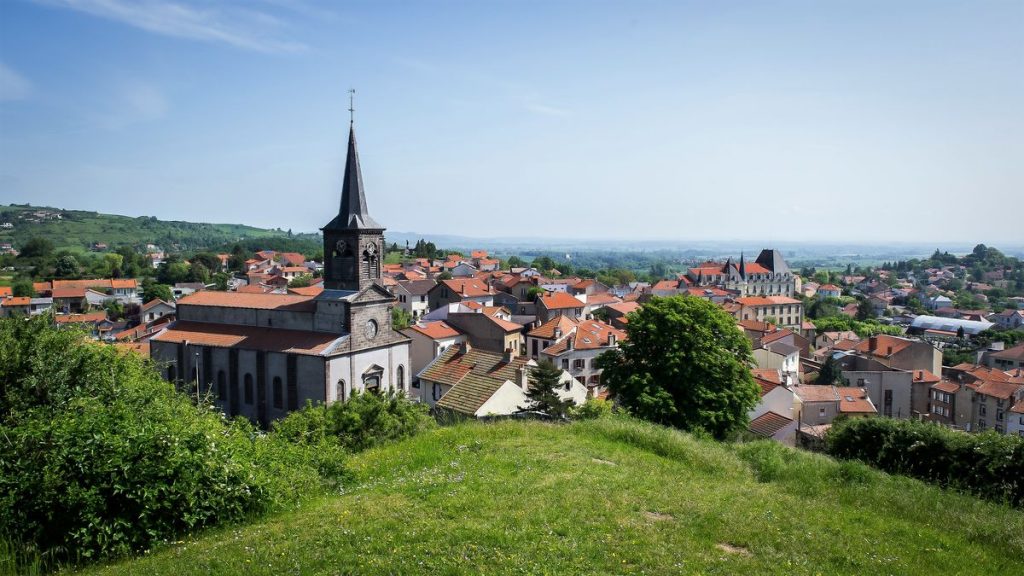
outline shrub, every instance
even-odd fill
[[[435,425],[425,405],[409,401],[403,394],[395,394],[356,393],[348,402],[316,405],[309,403],[302,409],[273,424],[274,435],[298,444],[330,444],[336,442],[342,447],[351,451],[360,451],[380,444],[410,437]]]
[[[954,431],[935,425],[915,421],[880,418],[852,419],[835,423],[826,439],[828,453],[838,458],[859,460],[885,471],[907,475],[948,487],[971,492],[983,497],[1017,506],[1024,506],[1024,440],[991,432],[972,434]]]
[[[110,557],[147,549],[155,543],[207,526],[293,505],[311,492],[322,491],[322,480],[311,460],[310,449],[259,433],[248,421],[227,421],[209,406],[197,406],[162,380],[147,359],[86,340],[79,331],[52,329],[47,319],[0,321],[0,514],[0,539],[33,549],[38,555],[63,563]]]
[[[612,415],[613,411],[613,403],[607,400],[596,398],[588,398],[584,404],[578,406],[574,406],[569,409],[569,414],[572,419],[579,420],[594,419]]]

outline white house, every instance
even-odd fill
[[[778,370],[782,373],[785,385],[791,386],[797,382],[799,369],[799,348],[783,342],[772,342],[761,348],[753,350],[753,355],[758,368]]]
[[[453,346],[457,346],[467,340],[466,336],[443,321],[435,321],[431,322],[418,322],[401,331],[406,336],[411,339],[410,363],[413,376],[418,374],[436,358]],[[414,376],[412,397],[420,400],[420,383]]]
[[[437,283],[433,280],[414,280],[412,281],[398,281],[397,285],[392,288],[392,291],[398,300],[398,306],[410,314],[414,322],[429,312],[429,306],[428,293]]]
[[[159,299],[155,299],[143,305],[140,310],[140,321],[144,323],[151,322],[166,315],[174,313],[176,309],[174,305]]]

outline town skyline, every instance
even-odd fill
[[[1012,205],[1024,182],[1023,134],[1024,58],[1018,36],[1021,8],[1003,3],[918,3],[811,6],[786,1],[770,6],[648,3],[635,7],[557,3],[526,12],[506,6],[416,6],[394,11],[387,5],[337,7],[318,3],[143,3],[46,1],[4,3],[0,42],[0,203],[16,202],[190,221],[231,222],[312,232],[337,199],[349,117],[347,90],[356,88],[355,118],[373,210],[396,231],[440,232],[475,237],[617,238],[643,240],[840,241],[1021,243],[1019,231],[962,222],[963,203],[981,197],[991,206]],[[532,207],[538,218],[494,218],[491,206]],[[916,217],[930,226],[903,225]]]

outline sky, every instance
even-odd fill
[[[314,231],[338,211],[349,119],[348,89],[355,88],[355,125],[370,213],[392,231],[492,237],[705,240],[1024,243],[1019,214],[1024,193],[1024,0],[828,1],[451,1],[435,2],[263,0],[1,0],[0,5],[0,204],[15,202],[131,215]]]

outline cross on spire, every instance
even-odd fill
[[[350,113],[350,126],[354,124],[354,99],[355,89],[353,88],[348,90],[349,93],[350,103],[348,110]]]

